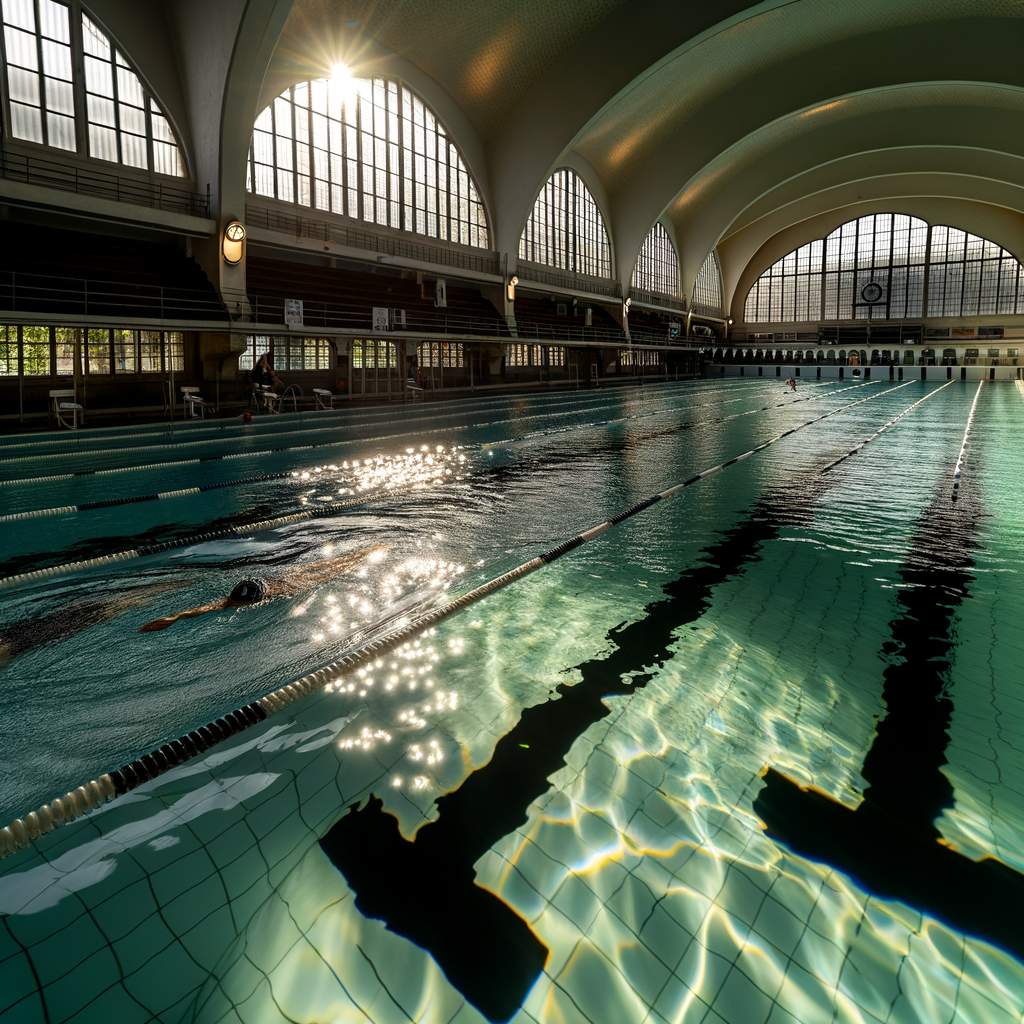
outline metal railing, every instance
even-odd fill
[[[618,281],[565,271],[519,259],[517,266],[517,272],[522,281],[522,286],[527,288],[532,284],[547,284],[573,291],[587,292],[610,297],[621,302],[622,290]]]
[[[474,251],[434,244],[426,240],[420,241],[413,237],[407,239],[378,233],[342,223],[330,223],[247,203],[246,210],[247,226],[288,234],[296,238],[335,243],[344,246],[390,256],[493,275],[501,275],[501,262],[499,254],[490,250]]]
[[[502,316],[480,316],[442,308],[434,310],[404,309],[404,321],[391,320],[387,331],[373,327],[371,310],[320,301],[304,300],[302,330],[322,329],[363,332],[369,335],[380,333],[406,335],[469,335],[510,338],[514,335]],[[586,327],[573,324],[516,317],[517,339],[567,342],[608,341],[627,344],[622,330],[616,327]],[[265,325],[269,328],[284,329],[285,297],[224,290],[224,295],[228,310],[233,320]]]
[[[227,318],[224,306],[211,291],[166,286],[148,283],[132,283],[17,272],[0,272],[0,310],[7,312],[41,313],[67,315],[132,317],[168,319],[223,320]]]
[[[653,306],[672,309],[685,314],[686,304],[682,298],[658,292],[635,288],[630,288],[629,295],[633,302]]]
[[[145,206],[151,208],[203,217],[209,217],[210,205],[209,190],[204,194],[169,185],[158,179],[146,181],[40,157],[0,150],[0,176],[8,180]]]

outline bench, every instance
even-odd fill
[[[59,389],[49,391],[49,398],[51,406],[51,412],[60,426],[73,430],[77,430],[80,412],[84,423],[84,407],[75,400],[76,396],[74,389]],[[63,415],[69,412],[73,415],[70,423]]]

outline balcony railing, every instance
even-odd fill
[[[686,303],[681,297],[673,296],[664,293],[635,288],[630,288],[629,295],[633,302],[653,306],[672,309],[684,313],[686,309]]]
[[[210,321],[227,319],[225,308],[211,291],[167,286],[148,283],[131,283],[17,272],[0,272],[0,311],[45,314]]]
[[[525,288],[532,284],[547,284],[572,291],[586,292],[609,297],[621,303],[622,295],[621,285],[616,280],[575,273],[519,259],[517,266],[518,275],[522,280]]]
[[[8,180],[145,206],[149,208],[204,217],[209,217],[210,203],[209,193],[201,194],[169,185],[157,179],[146,181],[47,159],[3,150],[0,154],[0,176]]]
[[[420,241],[413,237],[405,238],[381,234],[343,223],[331,223],[250,204],[246,208],[246,221],[249,228],[260,228],[286,234],[296,238],[332,243],[369,252],[426,263],[493,275],[501,274],[501,261],[498,253],[488,250],[473,251]]]
[[[389,329],[373,328],[371,311],[327,302],[303,300],[302,330],[328,329],[372,334],[379,333],[417,336],[432,335],[446,336],[459,335],[509,338],[513,337],[505,318],[473,315],[445,309],[427,310],[406,308],[403,321],[398,317],[389,317]],[[544,320],[516,316],[516,339],[526,341],[550,341],[567,343],[608,342],[626,345],[625,335],[619,327],[586,327],[570,321]],[[232,319],[267,326],[269,334],[285,328],[285,298],[237,291],[224,291],[225,300]],[[675,344],[663,335],[633,340],[648,344]]]

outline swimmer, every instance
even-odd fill
[[[788,377],[785,383],[789,388],[791,392],[795,392],[797,388],[796,378],[792,377]]]
[[[299,565],[292,576],[271,578],[249,577],[242,580],[235,586],[227,597],[148,622],[140,628],[140,632],[151,632],[166,629],[181,619],[197,617],[212,612],[261,604],[277,598],[291,596],[309,590],[346,572],[367,561],[378,561],[383,557],[385,548],[376,546],[333,558]]]
[[[66,604],[53,612],[20,620],[0,632],[0,665],[19,655],[43,646],[64,640],[90,627],[104,623],[135,607],[145,604],[155,595],[179,590],[187,585],[185,580],[174,580],[144,584],[111,597],[94,597]]]

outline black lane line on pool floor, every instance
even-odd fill
[[[949,688],[951,664],[956,649],[955,618],[972,585],[982,508],[978,489],[964,480],[955,504],[949,492],[949,473],[920,521],[902,571],[895,615],[882,653],[889,664],[883,675],[882,699],[885,709],[861,772],[868,785],[856,810],[851,810],[820,791],[805,788],[769,766],[764,772],[765,786],[752,805],[771,837],[800,855],[845,872],[867,893],[907,904],[955,929],[1000,946],[1024,962],[1024,876],[991,856],[976,862],[946,845],[935,821],[956,802],[953,788],[944,771],[954,704]]]
[[[647,605],[637,621],[615,627],[606,635],[614,651],[575,666],[583,678],[575,684],[558,684],[551,699],[523,711],[516,726],[499,740],[487,765],[470,774],[456,790],[437,799],[437,818],[419,828],[412,843],[402,837],[395,816],[384,811],[381,799],[371,794],[364,806],[355,806],[322,837],[320,846],[354,892],[357,910],[429,951],[452,985],[490,1021],[506,1021],[518,1010],[543,969],[549,953],[523,918],[498,896],[476,884],[473,865],[489,849],[526,822],[529,806],[551,788],[549,778],[562,767],[571,747],[587,729],[612,713],[607,698],[628,696],[645,686],[673,656],[676,631],[700,618],[711,604],[712,591],[759,559],[762,545],[776,536],[781,526],[795,517],[767,501],[695,558],[698,564],[662,587],[664,597]]]

